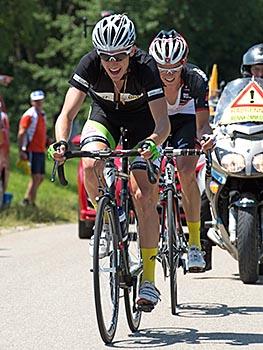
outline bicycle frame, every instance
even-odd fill
[[[143,271],[142,261],[140,255],[138,242],[132,242],[131,236],[127,235],[123,237],[119,214],[118,206],[121,205],[128,219],[131,210],[129,190],[129,164],[128,157],[132,157],[141,156],[137,149],[117,149],[115,150],[107,149],[102,150],[86,151],[66,151],[64,155],[65,159],[85,157],[92,158],[100,161],[105,160],[105,165],[103,171],[103,181],[101,174],[97,174],[97,178],[99,183],[99,195],[97,200],[98,204],[94,233],[93,258],[93,279],[96,311],[99,330],[102,338],[106,344],[111,342],[115,334],[117,325],[119,308],[119,289],[123,288],[125,308],[128,324],[132,332],[135,332],[139,327],[142,311],[137,308],[136,301],[141,275]],[[109,250],[105,256],[100,256],[100,239],[107,237],[102,235],[104,225],[109,227],[110,238],[107,242]],[[60,183],[65,186],[68,184],[64,174],[64,164],[60,165],[56,162],[53,169],[51,181],[55,181],[55,174],[57,170]],[[152,166],[148,166],[148,181],[157,180]],[[104,290],[105,292],[105,300],[109,300],[110,317],[105,320],[104,317],[108,312],[104,309]],[[121,179],[120,202],[116,195],[117,177]],[[114,158],[122,158],[122,168],[120,172],[114,162]],[[106,287],[109,282],[109,288],[101,288],[101,281],[106,281]],[[124,141],[126,141],[123,131],[120,131]],[[103,272],[105,272],[106,280],[103,280]],[[129,224],[127,219],[127,229]],[[106,295],[109,290],[110,294]]]
[[[166,219],[166,213],[168,192],[172,191],[174,200],[175,218],[177,237],[179,241],[178,243],[179,250],[175,253],[181,256],[186,252],[187,245],[187,241],[183,229],[181,220],[179,207],[180,193],[176,186],[175,179],[176,169],[174,157],[170,155],[166,156],[165,165],[163,192],[161,194],[161,201],[160,199],[162,209],[161,218],[163,223],[161,227],[160,238],[162,244],[159,252],[160,258],[165,257],[165,260],[169,267],[168,250],[168,240],[166,227],[165,223]],[[168,277],[167,272],[167,267],[163,266],[164,268],[164,273],[165,277]],[[185,268],[183,272],[186,272]]]

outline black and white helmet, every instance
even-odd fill
[[[255,45],[248,49],[248,50],[243,56],[243,58],[241,68],[241,74],[244,76],[250,76],[251,74],[251,66],[254,65],[259,64],[263,64],[263,43],[262,43]]]
[[[153,40],[150,45],[149,52],[154,58],[158,64],[175,64],[181,62],[187,58],[189,50],[186,42],[184,38],[178,33],[174,30],[167,31],[161,30],[158,34]]]
[[[135,28],[133,22],[125,15],[119,14],[115,14],[103,18],[96,24],[93,30],[92,37],[93,44],[96,49],[103,51],[109,52],[124,49],[128,49],[134,44],[136,37]]]

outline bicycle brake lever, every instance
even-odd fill
[[[155,184],[157,181],[157,176],[155,172],[155,170],[153,164],[150,160],[147,160],[147,173],[149,181],[151,184]]]
[[[51,182],[55,182],[56,178],[56,174],[58,166],[58,161],[54,161],[54,163],[50,179]]]

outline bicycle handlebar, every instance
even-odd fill
[[[96,159],[101,160],[109,158],[117,158],[132,157],[141,156],[140,152],[136,149],[126,150],[120,150],[102,149],[104,150],[84,151],[78,151],[80,150],[72,151],[66,151],[64,155],[65,159],[67,159],[87,157]],[[196,149],[175,149],[172,147],[167,147],[161,150],[161,155],[170,157],[179,156],[197,156],[202,154],[206,154],[207,164],[210,165],[208,168],[208,174],[211,168],[211,153],[209,152],[205,153],[204,151]],[[64,163],[60,165],[55,161],[51,177],[51,181],[54,182],[55,180],[55,174],[57,170],[59,180],[62,186],[67,186],[68,182],[65,177],[64,168]],[[150,160],[146,160],[147,164],[147,172],[148,178],[151,184],[155,184],[157,181],[157,176],[153,164]]]
[[[162,155],[165,156],[171,157],[178,156],[197,156],[206,153],[202,150],[196,149],[176,149],[172,147],[165,147],[161,152]]]
[[[92,158],[100,160],[111,158],[119,158],[132,157],[141,156],[140,152],[136,149],[126,150],[120,150],[102,149],[104,150],[84,151],[66,151],[64,155],[65,159],[79,158],[86,157]],[[53,183],[55,180],[55,174],[57,170],[59,180],[62,186],[67,186],[68,182],[65,177],[64,167],[64,163],[60,165],[55,161],[52,173],[51,180]],[[155,173],[153,165],[151,161],[147,159],[147,172],[150,183],[155,184],[157,181],[157,176]]]

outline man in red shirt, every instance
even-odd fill
[[[46,138],[46,118],[45,113],[43,110],[43,103],[45,96],[43,91],[37,90],[30,93],[31,106],[23,115],[20,120],[18,134],[17,139],[18,137],[19,156],[20,160],[29,160],[31,168],[31,176],[26,193],[22,202],[23,205],[34,205],[38,188],[43,180],[45,172],[45,160]]]

